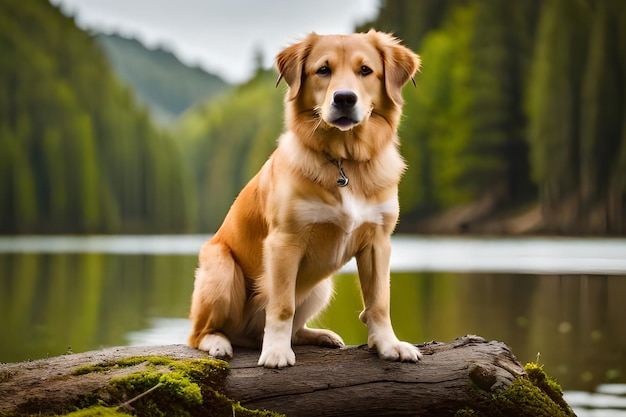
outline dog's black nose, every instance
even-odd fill
[[[333,104],[340,108],[348,108],[352,107],[356,104],[357,100],[357,96],[354,92],[347,90],[339,90],[333,93]]]

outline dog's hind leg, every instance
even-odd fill
[[[200,261],[195,276],[195,281],[190,316],[193,323],[192,333],[189,338],[189,345],[204,351],[215,357],[232,357],[233,352],[231,343],[227,335],[227,329],[232,328],[237,328],[241,323],[246,296],[245,282],[243,272],[234,259],[229,248],[225,244],[208,242],[203,247],[200,253]]]
[[[294,333],[292,337],[292,343],[295,345],[314,345],[333,348],[343,347],[344,343],[341,337],[335,333],[329,330],[308,328],[306,323],[320,313],[328,304],[332,298],[333,290],[333,281],[329,278],[322,281],[315,287],[304,301],[297,307],[294,319]]]

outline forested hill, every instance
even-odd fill
[[[409,84],[404,92],[406,104],[400,130],[402,152],[410,166],[400,185],[400,232],[607,234],[626,234],[626,0],[419,0],[382,0],[380,16],[360,29],[377,28],[395,33],[422,56],[423,66],[415,88]],[[269,156],[282,129],[284,83],[275,89],[276,72],[259,70],[255,77],[183,112],[173,134],[156,129],[129,89],[121,85],[95,39],[81,30],[46,0],[2,0],[0,8],[0,233],[116,233],[215,232],[237,193]]]
[[[128,39],[115,35],[97,34],[95,38],[104,50],[106,55],[116,72],[125,83],[133,88],[138,98],[144,103],[148,105],[154,120],[162,124],[172,123],[182,113],[198,101],[210,99],[228,88],[228,84],[218,76],[206,72],[200,68],[192,68],[180,62],[176,56],[163,48],[149,49],[135,39]]]
[[[153,127],[147,113],[137,106],[130,91],[118,82],[102,52],[91,36],[79,30],[72,19],[64,16],[46,0],[3,0],[0,4],[0,186],[0,233],[23,233],[182,232],[190,229],[194,225],[196,203],[191,180],[182,161],[179,150],[171,138]]]

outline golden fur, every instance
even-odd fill
[[[190,315],[194,326],[188,343],[217,357],[232,357],[232,344],[262,347],[259,364],[271,368],[292,365],[296,362],[291,344],[312,344],[333,347],[343,347],[342,338],[328,330],[307,328],[306,323],[326,306],[332,296],[332,281],[328,278],[352,258],[356,258],[365,308],[359,317],[368,327],[368,344],[377,350],[380,357],[390,360],[416,361],[422,356],[416,346],[397,340],[389,316],[389,273],[390,237],[398,218],[398,183],[406,166],[398,151],[397,128],[401,114],[403,85],[414,76],[420,65],[419,57],[390,35],[371,30],[367,33],[323,36],[314,33],[277,54],[277,69],[290,88],[285,98],[286,131],[279,139],[278,147],[259,172],[239,194],[219,230],[201,249]],[[348,179],[348,186],[338,187],[340,169]]]

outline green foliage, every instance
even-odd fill
[[[0,79],[5,87],[0,90],[0,145],[3,151],[0,157],[0,211],[0,233],[43,233],[54,232],[77,233],[152,231],[157,232],[186,231],[193,225],[195,202],[190,174],[186,171],[179,151],[171,138],[153,127],[145,111],[138,108],[128,92],[116,82],[101,52],[91,37],[77,28],[71,18],[66,18],[47,1],[24,2],[10,0],[0,3]]]
[[[626,46],[623,26],[626,21],[626,6],[621,1],[607,1],[599,3],[591,24],[587,67],[583,78],[581,112],[584,117],[580,121],[581,138],[580,143],[581,166],[580,191],[582,209],[592,212],[599,212],[602,217],[607,216],[606,223],[595,226],[601,231],[617,228],[626,229],[623,213],[623,204],[626,194],[626,166],[624,156],[626,152],[626,129],[624,124],[626,109],[624,100],[626,72],[620,58]],[[597,220],[592,217],[591,222]]]
[[[587,18],[589,11],[583,9],[583,3],[555,0],[544,4],[539,23],[528,94],[529,134],[534,179],[540,184],[542,201],[549,208],[553,208],[576,189],[579,175],[578,131],[576,122],[579,116],[580,97],[576,87],[580,84],[583,66],[579,63],[585,62],[586,43],[582,36],[587,31],[578,29],[588,26]]]
[[[284,88],[274,88],[275,72],[260,70],[248,83],[226,90],[223,82],[196,69],[186,69],[170,54],[162,50],[148,51],[136,42],[112,36],[89,37],[47,2],[8,0],[0,3],[0,79],[6,87],[0,90],[0,233],[184,232],[217,230],[233,199],[271,153],[282,130]],[[423,57],[423,69],[417,78],[418,90],[405,90],[406,107],[400,130],[403,153],[410,165],[400,188],[402,219],[400,229],[431,216],[485,201],[491,202],[482,219],[504,210],[540,205],[543,221],[540,231],[574,233],[621,233],[626,232],[626,41],[626,3],[619,0],[533,0],[514,2],[503,0],[389,0],[382,2],[379,17],[361,26],[394,32]],[[141,100],[157,107],[156,113],[178,114],[195,102],[203,101],[182,114],[173,134],[155,129],[147,111],[139,108],[128,90],[117,83],[97,42],[103,47],[121,79],[128,80]]]
[[[500,0],[489,0],[476,3],[476,15],[472,29],[472,41],[469,49],[473,51],[469,64],[469,94],[471,98],[467,118],[471,121],[470,132],[465,152],[466,166],[457,184],[475,196],[487,193],[495,194],[503,200],[518,203],[528,197],[530,185],[528,174],[527,144],[524,137],[525,119],[523,108],[523,87],[528,67],[527,58],[531,52],[532,33],[527,32],[533,21],[533,8],[531,2],[504,2]]]
[[[389,0],[384,2],[378,19],[365,25],[394,32],[422,54],[423,69],[417,80],[419,92],[405,91],[407,102],[400,134],[409,168],[401,186],[402,219],[412,221],[488,198],[494,210],[525,206],[535,199],[543,209],[543,231],[578,233],[622,233],[626,231],[626,110],[625,94],[626,76],[624,72],[626,5],[620,0],[600,0],[593,2],[560,0],[512,2],[502,0],[468,1],[419,1]]]
[[[407,99],[405,110],[406,117],[401,126],[399,133],[403,143],[403,152],[411,167],[417,168],[417,172],[413,174],[413,168],[409,168],[400,190],[403,213],[432,211],[468,201],[470,197],[466,191],[455,186],[458,182],[461,171],[459,157],[463,157],[463,149],[468,140],[469,130],[468,120],[464,117],[469,105],[467,91],[469,79],[466,66],[457,64],[469,61],[469,40],[467,27],[471,27],[475,12],[471,7],[454,9],[441,30],[430,32],[423,42],[422,58],[425,63],[423,73],[419,78],[419,94],[416,98],[414,92],[405,91]],[[416,173],[418,185],[415,186]]]
[[[19,230],[26,231],[34,231],[37,220],[36,188],[32,165],[27,156],[27,150],[23,148],[25,143],[18,140],[15,133],[11,131],[5,126],[0,126],[0,147],[3,151],[0,157],[0,167],[2,171],[0,177],[0,211],[15,222],[14,227]],[[0,219],[0,226],[3,220]]]
[[[540,187],[542,205],[551,231],[565,231],[581,224],[582,230],[595,233],[622,232],[626,231],[626,188],[624,182],[625,125],[626,103],[624,99],[626,76],[620,54],[624,52],[624,36],[620,37],[626,12],[623,1],[604,0],[591,3],[556,0],[544,3],[538,30],[527,104],[529,116],[529,139],[532,151],[533,175]]]
[[[218,228],[237,194],[261,167],[276,146],[276,141],[282,131],[283,109],[282,100],[284,89],[275,87],[276,74],[272,71],[260,71],[253,79],[222,96],[195,108],[183,115],[177,135],[184,140],[184,147],[190,164],[195,170],[194,175],[198,184],[201,216],[198,220],[200,231],[213,231]]]
[[[439,28],[447,12],[451,7],[462,3],[462,0],[422,0],[418,1],[410,0],[382,0],[379,15],[374,21],[364,23],[357,28],[357,31],[366,31],[373,27],[379,30],[395,33],[399,37],[405,41],[412,49],[419,50],[422,42],[427,34],[432,30]]]
[[[505,201],[520,202],[525,198],[529,184],[527,174],[526,145],[522,135],[524,118],[520,104],[521,63],[520,31],[515,31],[521,6],[511,6],[495,0],[490,2],[473,2],[451,8],[440,29],[430,31],[423,40],[421,54],[424,64],[423,72],[418,79],[418,94],[406,90],[407,103],[405,109],[406,118],[400,128],[400,135],[403,142],[403,153],[408,159],[410,168],[401,186],[401,197],[404,216],[426,214],[470,203],[490,193]]]

